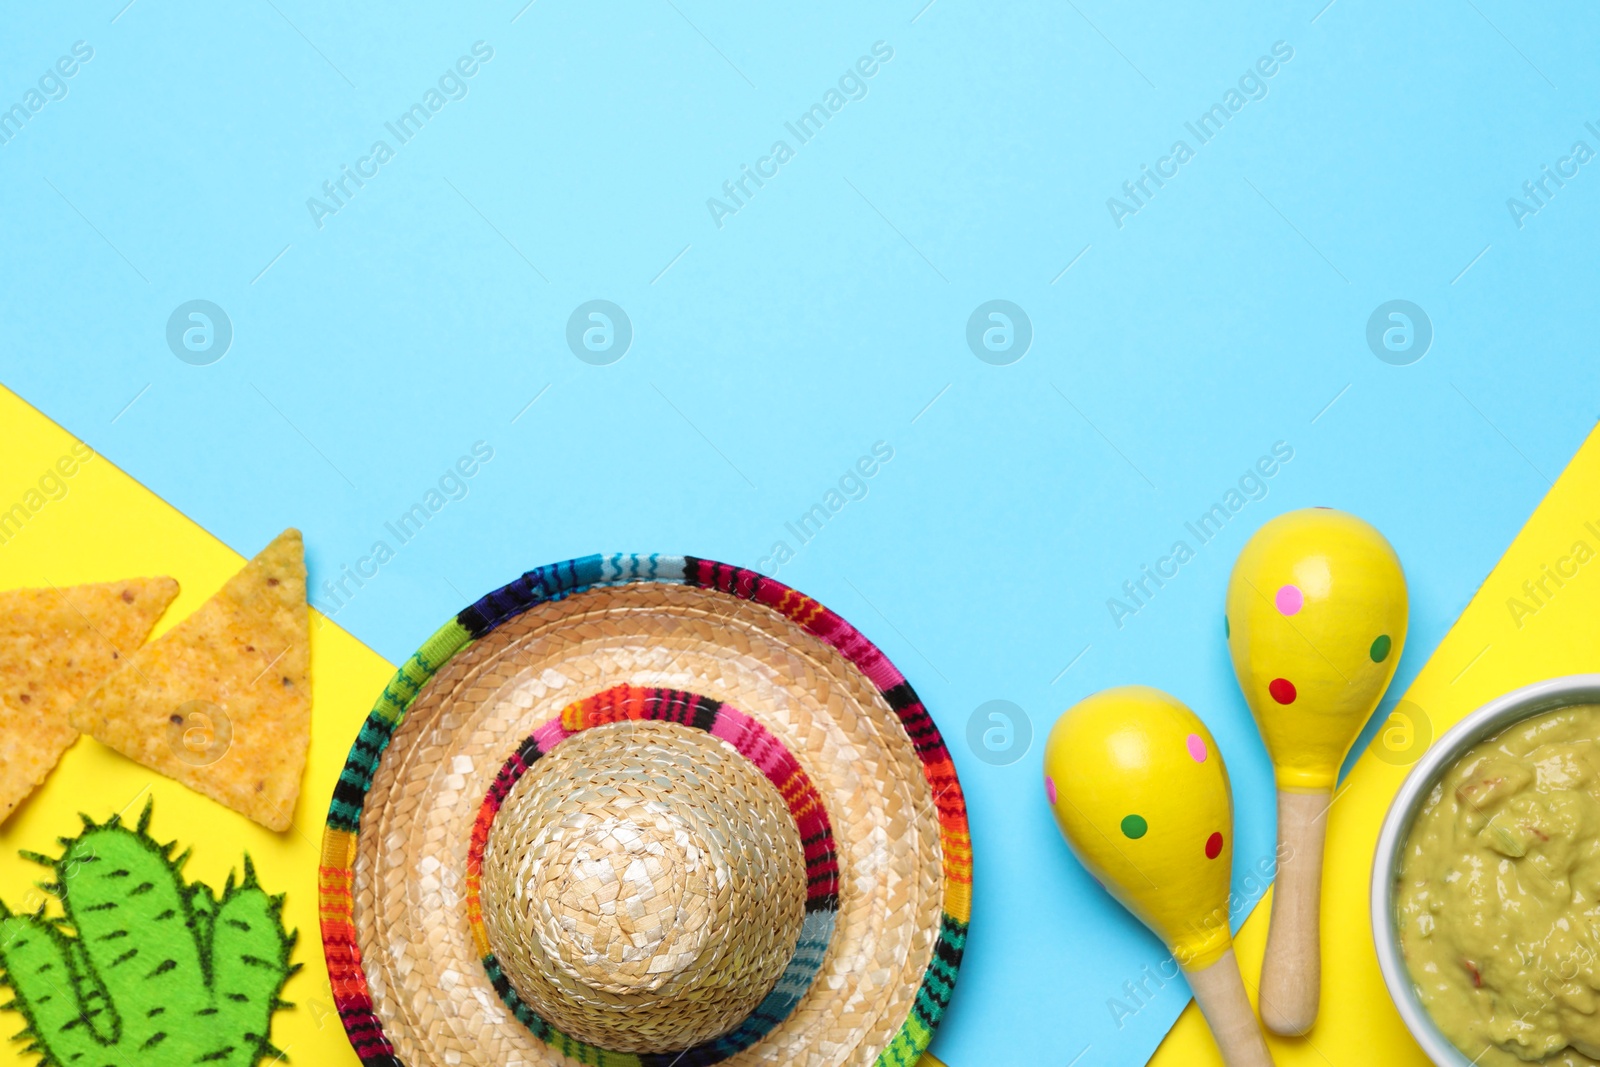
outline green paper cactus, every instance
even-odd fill
[[[283,1056],[269,1041],[272,1014],[287,1004],[278,997],[287,979],[300,968],[288,962],[297,937],[282,927],[282,897],[270,897],[260,886],[247,855],[242,883],[230,876],[220,897],[203,883],[186,884],[180,871],[189,853],[173,857],[174,844],[160,845],[147,834],[152,807],[147,805],[135,831],[123,826],[117,816],[98,826],[85,815],[80,836],[62,839],[60,858],[23,854],[52,868],[56,880],[41,887],[61,900],[63,917],[14,913],[0,903],[0,981],[15,994],[11,1006],[28,1020],[23,1037],[48,1067],[254,1067],[265,1058]]]

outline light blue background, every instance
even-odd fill
[[[1412,581],[1412,630],[1395,693],[1411,678],[1595,421],[1598,160],[1518,229],[1505,202],[1600,123],[1600,23],[1586,5],[1340,0],[1279,5],[874,3],[761,6],[688,1],[467,3],[424,14],[279,0],[108,3],[12,9],[0,38],[0,106],[10,106],[78,39],[95,55],[0,153],[0,379],[245,555],[290,523],[306,531],[314,589],[352,563],[477,440],[495,457],[334,617],[388,658],[400,659],[465,601],[535,565],[599,550],[689,552],[753,567],[877,440],[895,456],[777,575],[842,612],[889,652],[924,696],[954,750],[968,796],[977,859],[975,915],[961,985],[934,1051],[956,1067],[996,1062],[1126,1064],[1146,1059],[1185,1002],[1177,983],[1118,1029],[1106,1001],[1165,952],[1075,866],[1039,798],[1041,740],[1059,711],[1096,688],[1140,680],[1192,703],[1216,733],[1236,788],[1238,875],[1272,850],[1270,771],[1227,664],[1219,619],[1227,570],[1248,533],[1278,511],[1323,502],[1363,514],[1393,539]],[[1279,440],[1295,458],[1139,615],[1115,627],[1105,603]],[[880,39],[895,57],[720,230],[705,204]],[[1371,310],[1393,297],[1421,304],[1436,329],[1431,351],[1411,367],[1380,363],[1363,340]],[[565,347],[568,313],[594,297],[625,307],[636,337],[620,363],[591,367]],[[1033,747],[1008,767],[979,762],[965,744],[968,715],[989,699],[1015,700],[1033,720]],[[236,335],[220,363],[191,367],[166,348],[168,314],[195,297],[226,308]],[[1027,309],[1035,340],[1014,366],[988,366],[965,346],[968,313],[996,297]],[[403,148],[384,129],[480,39],[495,57]],[[1207,146],[1183,129],[1280,40],[1295,54]],[[1197,156],[1120,230],[1105,202],[1181,137]],[[319,231],[305,202],[381,137],[397,154]]]

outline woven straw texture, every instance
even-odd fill
[[[620,722],[585,731],[567,740],[522,777],[498,813],[485,850],[481,896],[490,943],[507,978],[536,1012],[574,1038],[621,1051],[677,1051],[724,1034],[760,1004],[784,970],[798,941],[805,913],[806,865],[798,827],[776,788],[746,759],[703,730],[665,722]]]
[[[331,801],[319,881],[322,936],[336,1005],[352,1044],[366,1067],[565,1067],[667,1067],[672,1055],[599,1052],[546,1030],[547,1046],[507,1006],[516,998],[510,984],[487,973],[463,908],[466,859],[479,805],[515,743],[553,722],[563,705],[627,683],[696,693],[743,708],[802,762],[832,817],[838,858],[837,919],[818,977],[776,1029],[728,1063],[910,1067],[927,1047],[950,998],[962,957],[971,905],[971,848],[962,793],[943,740],[911,686],[873,644],[824,606],[760,574],[693,557],[591,556],[539,568],[481,599],[433,635],[396,673],[361,730]]]
[[[838,919],[839,867],[833,832],[821,795],[799,762],[771,732],[736,707],[704,696],[677,690],[619,685],[585,697],[564,708],[559,719],[547,723],[528,738],[505,760],[479,810],[469,848],[465,883],[468,920],[484,970],[506,1007],[540,1040],[585,1063],[627,1067],[711,1067],[759,1043],[789,1016],[809,991],[827,955]],[[698,730],[720,740],[762,774],[786,804],[799,836],[805,860],[805,919],[787,965],[769,994],[737,1025],[704,1042],[676,1052],[621,1053],[583,1042],[553,1026],[520,996],[496,956],[483,920],[483,860],[499,811],[528,770],[574,734],[597,727],[644,722],[663,723]]]

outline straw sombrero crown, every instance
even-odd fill
[[[323,937],[338,1011],[366,1067],[590,1064],[596,1067],[696,1067],[704,1064],[911,1065],[926,1048],[949,1000],[966,939],[971,862],[963,796],[940,734],[903,675],[860,633],[815,601],[754,572],[693,557],[592,556],[538,569],[473,604],[435,634],[393,677],[354,745],[330,807],[322,870]]]

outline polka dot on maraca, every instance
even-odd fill
[[[1391,638],[1386,634],[1377,637],[1372,644],[1369,651],[1370,658],[1375,663],[1382,663],[1390,653],[1392,646]]]
[[[1205,846],[1205,854],[1208,859],[1216,859],[1220,854],[1222,850],[1224,842],[1223,835],[1219,832],[1213,832],[1207,840]]]
[[[1286,584],[1278,589],[1275,596],[1275,604],[1280,613],[1285,616],[1292,616],[1298,613],[1304,605],[1304,594],[1298,587],[1292,584]]]
[[[1124,817],[1120,825],[1121,830],[1127,838],[1136,840],[1144,836],[1148,830],[1148,824],[1144,818],[1136,814],[1131,814]]]
[[[1057,791],[1052,776],[1046,775],[1045,780],[1045,791],[1049,803],[1053,806],[1057,803]]]
[[[1206,760],[1208,753],[1204,739],[1197,734],[1191,733],[1186,740],[1186,745],[1189,755],[1198,763],[1202,763]]]
[[[1297,696],[1297,691],[1292,682],[1283,678],[1276,678],[1269,683],[1269,693],[1276,702],[1282,705],[1288,705],[1293,703]]]

